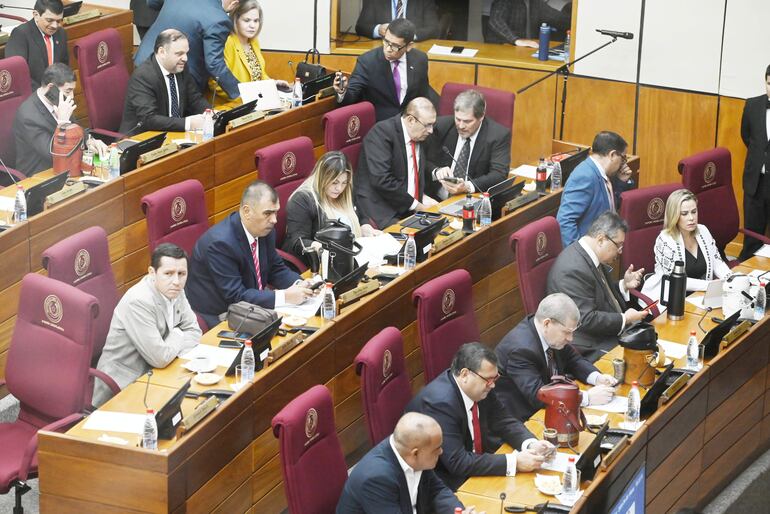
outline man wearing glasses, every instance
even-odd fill
[[[626,326],[642,320],[649,314],[648,310],[638,310],[628,307],[629,290],[638,287],[642,280],[644,269],[634,270],[633,264],[626,270],[622,279],[616,282],[611,277],[611,264],[622,251],[628,226],[615,212],[607,211],[598,216],[590,226],[586,235],[564,249],[556,259],[547,277],[546,288],[547,294],[562,292],[573,300],[579,309],[581,324],[574,334],[572,343],[581,354],[593,363],[617,344],[619,335]]]
[[[602,131],[595,136],[591,148],[592,154],[578,165],[569,176],[564,188],[557,216],[560,226],[563,246],[566,247],[586,233],[593,220],[607,210],[616,211],[618,206],[616,190],[623,187],[630,177],[631,171],[627,164],[627,143],[620,135],[609,131]]]
[[[505,336],[495,349],[502,374],[497,384],[498,398],[517,419],[526,420],[545,406],[537,397],[538,390],[549,383],[554,375],[570,375],[582,382],[594,386],[582,395],[582,406],[601,405],[610,402],[614,395],[613,387],[617,382],[613,376],[603,374],[589,361],[580,355],[572,346],[573,333],[580,328],[580,313],[574,301],[562,293],[555,293],[545,297],[540,303],[534,316],[528,316]]]
[[[370,50],[359,57],[349,80],[337,71],[334,83],[338,101],[342,106],[368,100],[375,106],[376,121],[381,121],[392,117],[401,112],[403,107],[413,99],[419,97],[425,97],[437,100],[437,96],[430,86],[428,76],[428,61],[426,53],[414,48],[415,24],[404,18],[397,18],[389,24],[382,39],[383,47]]]
[[[494,391],[496,382],[500,376],[498,372],[498,361],[494,352],[477,342],[463,344],[455,355],[450,368],[426,385],[407,405],[406,411],[423,413],[435,419],[441,427],[443,435],[442,452],[435,470],[446,485],[455,490],[471,476],[512,476],[519,472],[532,471],[541,467],[545,458],[554,451],[553,445],[544,441],[538,441],[526,427],[506,410]],[[502,440],[516,450],[509,454],[495,454]]]

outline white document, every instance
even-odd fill
[[[584,408],[588,409],[601,411],[605,412],[620,413],[625,413],[627,409],[628,404],[628,400],[626,396],[620,396],[616,395],[610,403],[602,405],[592,405]]]
[[[770,279],[769,274],[770,276],[770,271],[760,270],[752,270],[748,275],[759,279],[760,275],[764,275],[765,282],[769,281]],[[4,210],[1,207],[0,210]]]
[[[754,255],[761,257],[763,257],[770,258],[770,245],[764,245],[757,251],[756,251]]]
[[[141,435],[143,432],[145,414],[139,414],[98,410],[89,415],[83,427],[85,429],[103,431],[129,433]]]
[[[525,164],[511,170],[512,174],[531,180],[536,180],[536,174],[537,166],[529,165]],[[547,177],[550,177],[551,172],[551,168],[547,168]]]
[[[694,296],[690,295],[691,296],[686,297],[686,301],[692,305],[700,309],[706,309],[703,302],[705,296],[703,295]]]
[[[385,262],[384,256],[397,253],[400,249],[403,243],[395,239],[391,234],[384,232],[378,236],[362,237],[356,238],[356,241],[362,246],[362,250],[355,258],[357,265],[361,265],[368,262],[370,268],[378,266]]]
[[[453,47],[434,44],[428,51],[429,54],[437,55],[452,56],[469,57],[473,57],[478,53],[478,49],[465,48],[459,53],[453,53],[452,50]]]
[[[676,359],[680,359],[686,356],[687,345],[665,340],[658,339],[658,343],[664,348],[665,354],[667,358]]]
[[[576,493],[572,495],[561,493],[555,496],[559,501],[562,504],[568,507],[572,507],[583,495],[583,490],[581,489]]]
[[[0,211],[13,212],[15,205],[15,196],[0,196]]]
[[[229,367],[237,355],[238,349],[222,348],[206,344],[200,344],[195,347],[178,356],[184,360],[188,360],[206,358],[213,362],[218,366]]]
[[[323,294],[321,293],[307,299],[304,303],[298,305],[288,304],[276,304],[274,310],[282,315],[291,316],[295,316],[303,318],[311,318],[317,313],[323,301]]]
[[[281,108],[282,104],[278,92],[275,80],[267,80],[248,82],[242,82],[238,84],[239,91],[244,104],[257,99],[256,110],[267,111]]]
[[[559,452],[557,451],[554,458],[550,461],[543,462],[542,469],[563,473],[566,469],[568,462],[569,457],[574,457],[576,462],[580,458],[580,454],[576,455],[572,453]]]

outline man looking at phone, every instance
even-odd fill
[[[15,168],[29,176],[52,167],[52,159],[50,149],[51,140],[58,125],[70,123],[70,118],[76,108],[74,101],[75,74],[66,64],[56,63],[47,68],[43,73],[40,87],[21,104],[14,119],[13,128],[16,146],[16,157]],[[87,145],[89,149],[106,157],[107,149],[103,142],[88,137]]]

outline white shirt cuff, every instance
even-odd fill
[[[191,118],[187,117],[185,119],[185,131],[190,131],[190,119]]]
[[[527,450],[531,444],[532,444],[538,441],[538,439],[536,438],[529,438],[524,441],[521,446],[521,451]]]
[[[597,378],[602,374],[598,371],[594,371],[589,374],[589,375],[586,380],[586,383],[590,385],[596,385]]]
[[[588,391],[582,391],[581,407],[587,407],[589,406],[589,402]]]
[[[505,454],[506,460],[506,476],[516,476],[517,452],[515,451],[509,454]]]
[[[473,184],[470,180],[466,180],[465,183],[466,188],[469,193],[474,193],[476,192],[475,188]]]
[[[275,302],[274,306],[277,305],[284,305],[285,303],[285,294],[284,290],[275,290],[274,292],[275,298]]]
[[[623,297],[626,301],[630,301],[630,294],[627,288],[626,287],[623,279],[619,280],[619,289]]]
[[[622,318],[622,322],[620,330],[618,333],[619,336],[623,331],[626,325],[626,321],[625,314],[623,313],[621,313]]]
[[[410,210],[415,211],[419,203],[417,200],[413,200],[413,201],[410,207]]]

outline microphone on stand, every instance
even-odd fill
[[[34,7],[16,6],[4,4],[0,4],[0,9],[6,9],[4,8],[11,9],[25,10],[34,11]]]
[[[216,88],[217,87],[213,88],[211,100],[210,105],[213,110],[213,108],[216,95]],[[216,76],[212,78],[215,82],[217,86],[219,86],[219,82],[220,76]]]
[[[609,36],[615,38],[619,38],[631,40],[634,36],[634,34],[629,32],[621,32],[603,29],[596,29],[596,33],[597,32],[603,35]]]
[[[242,340],[245,338],[238,338],[238,334],[240,329],[243,325],[248,317],[253,311],[255,307],[256,306],[252,305],[248,308],[247,312],[237,326],[234,331],[235,335],[234,339],[237,341]]]
[[[701,317],[698,322],[698,326],[700,330],[704,333],[708,332],[701,326],[702,322],[708,314],[712,311],[712,307],[707,307],[704,313]]]
[[[146,401],[147,400],[147,396],[150,383],[151,376],[153,375],[153,371],[149,370],[147,373],[147,380],[145,392],[143,400],[143,403],[146,409],[150,409],[149,408]]]
[[[136,134],[143,125],[143,121],[138,121],[136,125],[124,134],[123,135],[124,139]]]
[[[0,159],[0,163],[2,166],[7,175],[11,178],[13,185],[16,185],[18,182],[14,176],[10,171],[2,159],[1,157]]]
[[[469,177],[467,168],[459,164],[459,162],[455,159],[453,155],[446,146],[442,146],[442,151],[449,156],[456,166],[460,168],[460,171],[464,173],[464,181],[469,182],[474,186],[476,192],[481,192],[481,191],[477,184],[471,179]]]

